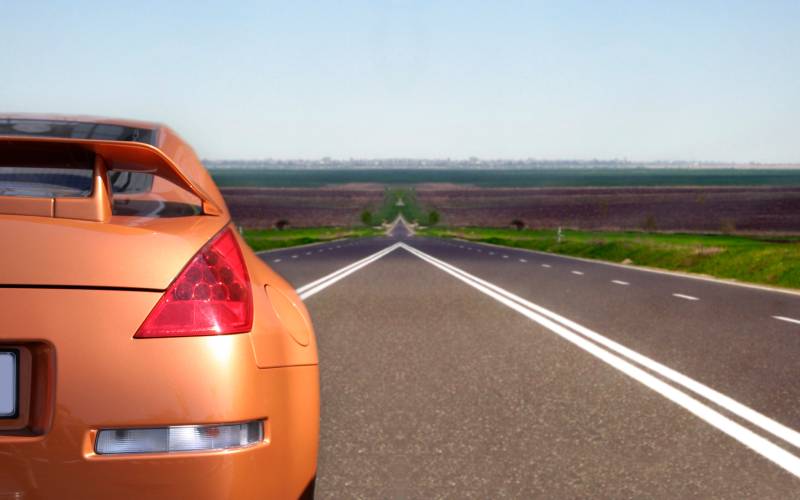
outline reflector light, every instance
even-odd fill
[[[252,295],[249,277],[240,248],[232,231],[227,228],[210,241],[194,256],[168,288],[134,336],[138,338],[220,335],[247,332],[251,330],[253,315]]]
[[[241,448],[254,445],[262,441],[264,436],[263,421],[253,421],[248,423],[212,425],[192,425],[142,429],[137,428],[100,430],[97,435],[95,450],[96,454],[116,454],[161,453],[223,450]]]

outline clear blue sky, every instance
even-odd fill
[[[490,157],[680,159],[800,163],[800,1],[651,1],[470,2],[466,1],[260,2],[95,2],[76,0],[47,2],[0,0],[3,47],[0,57],[0,111],[83,113],[159,120],[174,126],[205,158],[316,157]]]

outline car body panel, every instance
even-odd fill
[[[115,215],[105,222],[26,215],[0,215],[0,231],[9,236],[0,249],[0,349],[18,349],[21,361],[20,404],[26,406],[16,419],[0,419],[0,497],[55,498],[297,498],[315,477],[319,428],[319,380],[316,343],[307,310],[293,288],[254,254],[234,229],[218,190],[190,147],[167,127],[158,126],[158,146],[221,207],[221,214],[161,218]],[[253,326],[250,332],[226,335],[167,338],[133,338],[136,331],[182,269],[207,242],[225,228],[235,233],[250,279],[254,311]],[[265,421],[265,440],[255,445],[235,450],[127,455],[97,455],[93,441],[101,429],[240,423],[254,420]],[[287,300],[278,304],[269,300],[268,286]],[[169,191],[175,186],[154,182],[153,189]]]
[[[198,249],[225,226],[224,221],[214,217],[148,218],[142,217],[113,217],[111,223],[100,223],[70,219],[7,215],[0,215],[0,225],[5,233],[13,235],[13,241],[0,246],[0,262],[16,264],[4,267],[0,277],[0,285],[24,284],[29,285],[138,288],[164,290]]]

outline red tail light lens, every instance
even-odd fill
[[[253,310],[252,295],[249,277],[240,248],[232,231],[228,227],[203,247],[185,267],[169,287],[134,336],[142,338],[220,335],[248,332],[252,328]]]

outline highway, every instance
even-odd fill
[[[800,303],[800,295],[495,246],[414,236],[400,223],[388,237],[334,242],[261,253],[263,259],[297,288],[310,310],[318,339],[322,393],[322,413],[317,495],[321,498],[556,498],[783,498],[800,497]]]

